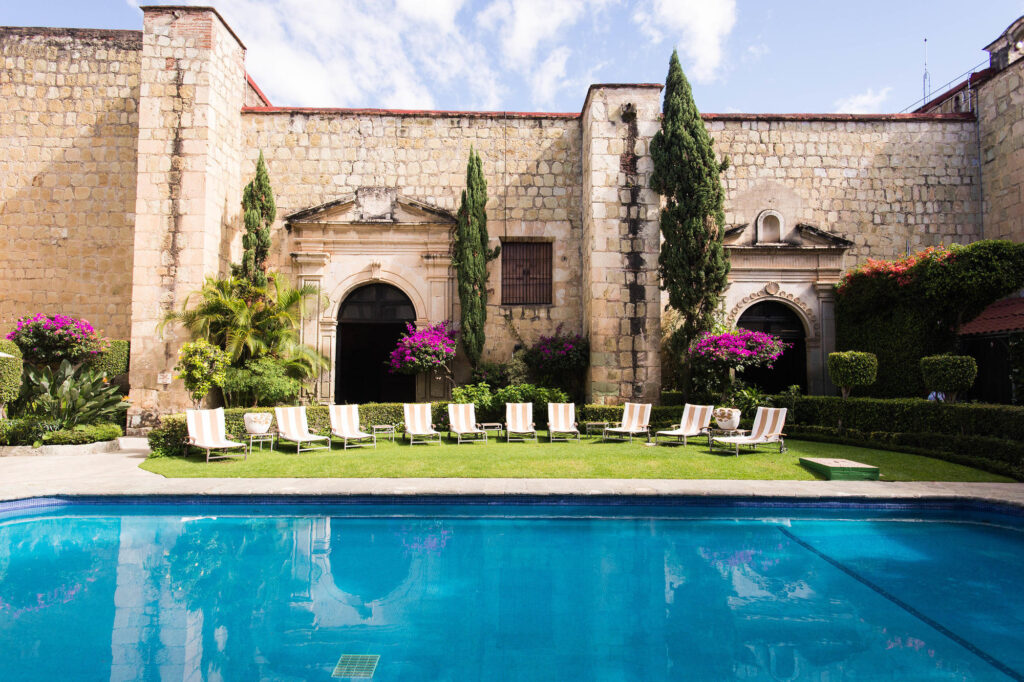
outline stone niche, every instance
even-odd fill
[[[302,342],[317,348],[331,360],[331,369],[320,376],[309,397],[325,403],[334,403],[337,356],[338,320],[342,304],[350,293],[368,284],[383,283],[395,287],[408,297],[415,311],[414,325],[420,327],[446,319],[457,319],[453,275],[450,264],[451,238],[456,219],[450,212],[398,193],[396,189],[384,187],[363,187],[332,201],[290,214],[284,218],[294,278],[300,285],[313,284],[324,294],[315,309],[302,321]],[[420,375],[416,381],[416,399],[422,401],[442,399],[447,396],[448,387],[435,378]]]
[[[765,301],[779,302],[793,311],[802,323],[806,353],[807,391],[812,394],[829,394],[835,390],[828,379],[826,367],[827,355],[835,350],[834,287],[842,273],[844,253],[854,244],[837,234],[802,222],[788,227],[784,214],[772,209],[766,209],[758,213],[754,223],[735,226],[726,230],[725,243],[731,265],[730,284],[725,296],[727,323],[735,326],[745,311],[756,304]]]

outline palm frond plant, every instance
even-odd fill
[[[202,288],[187,297],[181,310],[169,311],[157,329],[161,332],[169,325],[182,325],[194,340],[201,338],[224,349],[233,367],[241,367],[251,360],[267,357],[274,358],[282,364],[288,376],[303,381],[312,379],[329,366],[329,360],[315,349],[301,344],[299,332],[304,308],[310,300],[321,295],[318,287],[311,285],[293,287],[283,275],[271,273],[265,288],[255,291],[252,283],[237,277],[222,279],[208,277]]]

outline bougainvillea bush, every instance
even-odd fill
[[[525,351],[524,359],[532,376],[543,386],[562,389],[579,398],[584,372],[589,363],[589,345],[588,340],[576,333],[564,333],[560,324],[552,336],[541,336],[537,342]]]
[[[449,322],[445,321],[435,325],[418,330],[411,324],[407,324],[407,333],[403,334],[389,358],[389,369],[390,373],[417,374],[425,372],[445,370],[449,362],[454,359],[456,351],[456,335]]]
[[[16,343],[21,350],[25,361],[37,365],[55,365],[64,360],[77,363],[97,355],[106,349],[106,341],[99,336],[91,324],[86,320],[63,315],[48,315],[41,313],[31,317],[23,317],[18,319],[14,330],[9,333],[6,338]]]
[[[780,338],[766,333],[741,329],[718,334],[704,333],[690,346],[689,355],[693,363],[695,378],[699,377],[710,391],[725,394],[729,390],[734,373],[746,368],[765,366],[771,368],[775,360],[781,357],[787,346]]]

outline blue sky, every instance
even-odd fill
[[[923,39],[928,38],[928,61],[934,90],[988,58],[983,48],[1024,12],[1024,0],[839,1],[755,0],[206,0],[196,3],[151,1],[145,4],[213,4],[248,46],[247,68],[275,105],[475,110],[579,111],[590,82],[663,82],[671,49],[677,46],[699,108],[706,112],[899,112],[922,97]],[[141,13],[130,0],[46,0],[3,4],[0,24],[140,29]]]

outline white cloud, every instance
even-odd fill
[[[540,108],[549,107],[553,102],[558,91],[567,85],[566,72],[566,64],[570,54],[569,48],[562,46],[551,52],[541,65],[533,70],[530,80],[532,102]]]
[[[892,88],[888,86],[876,91],[873,88],[869,88],[864,92],[839,99],[835,103],[836,113],[849,113],[853,114],[876,113],[880,113],[882,103],[886,100]]]
[[[498,108],[505,90],[488,47],[460,29],[459,21],[465,21],[465,0],[329,0],[217,0],[217,9],[247,45],[247,69],[276,105],[297,106],[386,107],[418,109],[437,107],[435,97],[448,90],[461,109]],[[185,0],[190,4],[210,4],[209,0]]]
[[[649,0],[642,8],[634,12],[633,19],[650,40],[657,43],[669,38],[682,54],[687,72],[695,81],[710,82],[716,78],[722,61],[724,42],[736,23],[736,0]]]
[[[605,3],[583,0],[495,0],[477,15],[477,22],[480,27],[493,32],[498,36],[503,56],[511,62],[511,66],[520,71],[528,71],[532,66],[539,45],[553,40],[581,19],[588,5],[600,5]]]
[[[748,46],[744,54],[745,60],[750,61],[757,61],[770,53],[770,49],[768,45],[762,42],[759,42]]]

